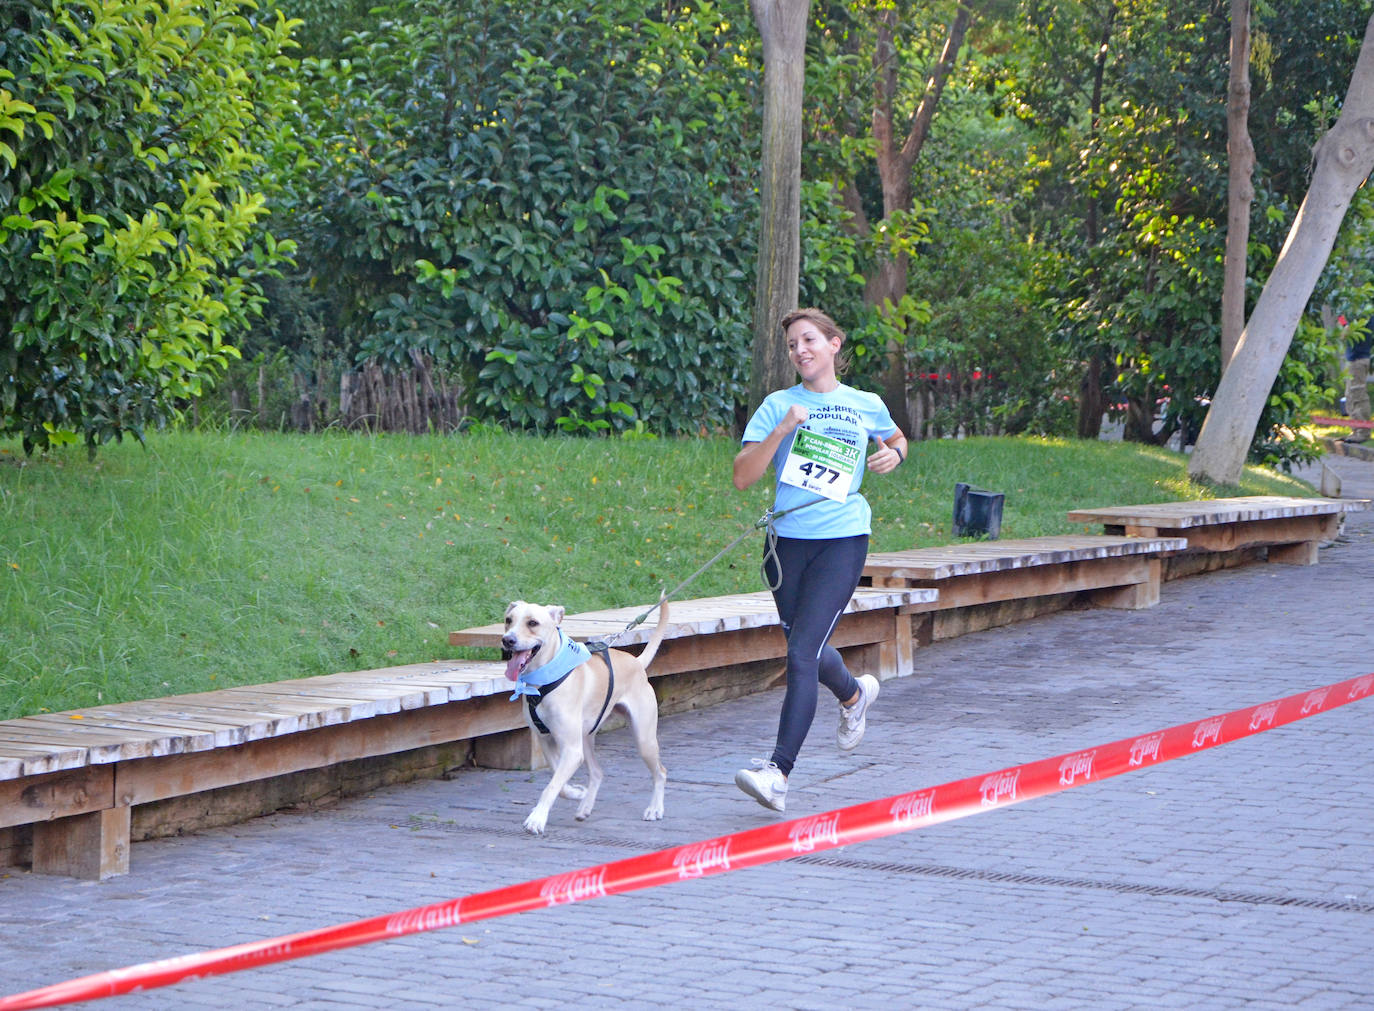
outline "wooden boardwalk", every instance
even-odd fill
[[[1167,550],[1182,548],[1186,543],[1176,538],[1130,537],[1122,535],[1053,535],[1015,540],[982,541],[894,552],[870,554],[865,565],[865,574],[897,579],[939,581],[959,576],[1031,568],[1060,566],[1070,563],[1104,559],[1154,555]],[[940,606],[951,606],[942,600]]]
[[[1141,608],[1154,606],[1160,599],[1162,554],[1187,546],[1180,538],[1097,535],[1056,535],[1031,538],[975,542],[870,554],[862,573],[873,585],[924,587],[939,591],[936,605],[913,624],[919,645],[1058,610],[1083,600],[1100,607]]]
[[[445,662],[350,672],[19,718],[0,723],[0,780],[127,760],[187,754],[235,746],[364,719],[495,694],[508,685],[501,664],[490,662]],[[0,804],[0,825],[7,824]]]
[[[1106,533],[1148,537],[1172,533],[1187,539],[1187,548],[1175,554],[1215,555],[1203,563],[1207,567],[1218,567],[1246,560],[1243,552],[1264,548],[1267,561],[1303,565],[1316,564],[1319,545],[1335,538],[1344,513],[1369,510],[1369,499],[1302,498],[1278,496],[1247,496],[1241,497],[1074,510],[1068,513],[1068,521],[1102,525]],[[1166,578],[1197,571],[1197,566],[1184,562],[1170,565]]]
[[[127,872],[133,808],[354,761],[486,741],[518,731],[525,746],[522,768],[531,758],[522,706],[511,698],[504,663],[494,660],[428,663],[334,674],[0,721],[0,852],[23,849],[15,834],[21,827],[32,834],[27,846],[34,871],[96,879]],[[702,690],[696,675],[712,668],[737,667],[784,658],[786,646],[770,596],[764,593],[679,602],[652,674],[661,680],[672,674],[688,675],[679,695]],[[911,672],[910,612],[934,604],[935,590],[864,589],[856,593],[832,640],[838,647],[863,650],[864,662],[888,677]],[[570,617],[564,624],[575,637],[600,638],[620,632],[644,609],[624,608]],[[460,644],[499,647],[500,625],[466,638],[455,632]],[[624,634],[623,644],[633,649],[653,633],[653,625],[640,625]]]

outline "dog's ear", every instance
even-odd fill
[[[551,619],[555,625],[560,625],[565,615],[565,608],[560,605],[550,605],[548,609]]]
[[[518,600],[510,602],[503,615],[508,618],[510,615],[516,608],[524,605],[523,601]]]

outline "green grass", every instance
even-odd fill
[[[754,523],[770,500],[771,478],[741,494],[729,482],[735,444],[727,439],[620,441],[481,433],[450,437],[180,433],[154,435],[147,446],[111,445],[92,463],[80,449],[26,462],[16,444],[0,442],[0,718],[339,671],[471,656],[446,645],[449,630],[496,621],[510,598],[562,603],[572,611],[652,603],[661,587],[673,587]],[[1030,439],[913,442],[909,462],[892,475],[865,480],[875,519],[873,551],[947,543],[956,480],[1005,493],[1004,538],[1074,531],[1063,516],[1071,508],[1207,497],[1209,491],[1187,482],[1183,456],[1136,445]],[[753,534],[684,591],[688,597],[757,589],[761,535]],[[1307,484],[1251,468],[1239,493],[1312,494]]]

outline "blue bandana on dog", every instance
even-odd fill
[[[517,678],[515,688],[510,700],[517,701],[523,696],[540,695],[538,689],[554,682],[565,676],[578,666],[590,659],[590,652],[586,646],[568,638],[561,628],[558,631],[560,647],[552,660],[540,667],[521,672]]]

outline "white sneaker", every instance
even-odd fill
[[[775,763],[758,759],[752,759],[754,769],[740,769],[735,776],[736,785],[760,804],[778,812],[784,812],[787,787],[787,778]]]
[[[852,706],[840,705],[840,717],[837,735],[838,746],[843,751],[851,751],[857,747],[863,738],[866,727],[866,711],[878,696],[880,689],[880,684],[874,676],[866,674],[857,679],[860,689],[860,697]]]

